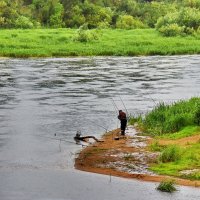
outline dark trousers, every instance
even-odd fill
[[[127,120],[126,119],[122,119],[121,122],[121,134],[124,135],[125,135],[125,131],[127,123]]]

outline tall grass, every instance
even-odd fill
[[[76,29],[66,29],[48,29],[14,30],[0,30],[0,56],[13,57],[49,57],[53,56],[57,57],[70,56],[92,56],[96,55],[101,56],[108,55],[123,56],[148,55],[163,55],[186,54],[195,54],[200,53],[200,40],[192,36],[184,37],[162,37],[155,29],[145,29],[123,30],[117,29],[113,30],[109,29],[102,30],[98,40],[80,41],[74,40],[74,36],[78,33]]]
[[[143,120],[142,125],[143,127],[147,132],[155,134],[160,135],[168,133],[173,133],[179,131],[185,127],[188,126],[199,126],[200,116],[200,98],[196,97],[195,97],[188,100],[176,102],[170,105],[167,105],[163,103],[159,103],[152,111],[147,114]]]
[[[200,180],[200,170],[196,172],[196,169],[199,169],[200,165],[200,143],[197,142],[197,143],[183,148],[175,146],[171,146],[171,145],[167,147],[162,151],[160,156],[159,158],[159,162],[157,162],[151,165],[151,170],[159,174],[174,176],[179,177],[196,180]],[[182,173],[183,171],[188,170],[192,170],[195,169],[195,171],[187,174]]]
[[[157,190],[159,190],[163,192],[169,192],[169,193],[173,192],[177,190],[174,185],[174,181],[172,180],[164,180],[158,185]]]
[[[181,156],[181,151],[180,147],[179,147],[175,145],[171,145],[169,146],[162,151],[160,156],[159,159],[160,161],[164,163],[169,162],[175,162],[179,160],[180,160]]]

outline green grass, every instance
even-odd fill
[[[157,190],[159,190],[163,192],[169,192],[170,193],[176,191],[176,189],[174,185],[174,181],[172,180],[165,180],[161,182],[157,188]]]
[[[136,120],[143,130],[153,136],[155,141],[149,146],[149,150],[161,152],[158,159],[155,163],[151,164],[151,170],[159,174],[190,179],[193,180],[200,180],[200,140],[192,141],[191,144],[189,138],[187,143],[183,143],[183,145],[179,146],[180,141],[178,141],[176,146],[176,140],[183,138],[187,139],[189,136],[200,135],[200,97],[195,97],[187,100],[176,102],[170,105],[166,105],[163,103],[159,104],[141,120],[136,118],[132,121]],[[168,145],[162,146],[159,144],[159,140],[165,140],[173,140],[174,145]],[[188,171],[189,169],[189,173],[184,173]]]
[[[183,138],[199,134],[200,132],[200,126],[187,126],[185,127],[179,131],[174,133],[165,134],[157,138],[167,139],[171,139],[174,140]]]
[[[156,30],[152,29],[121,30],[119,29],[112,30],[110,29],[102,30],[102,34],[99,36],[99,40],[95,40],[87,42],[82,42],[74,41],[74,36],[78,30],[72,29],[39,29],[21,30],[17,29],[11,30],[4,30],[4,29],[0,31],[0,56],[11,57],[54,57],[77,56],[109,56],[113,55],[116,56],[126,56],[149,55],[160,55],[195,54],[200,53],[200,39],[191,36],[185,37],[162,37]]]
[[[177,138],[180,137],[187,136],[191,135],[192,132],[196,132],[199,130],[200,120],[200,99],[199,97],[195,97],[188,100],[187,100],[176,102],[170,105],[168,105],[164,103],[159,103],[151,112],[147,113],[143,120],[139,122],[142,129],[151,134],[155,136],[155,135],[159,135],[160,136],[166,134],[171,134],[171,133],[175,134]]]
[[[160,161],[164,163],[169,162],[178,162],[176,161],[180,160],[181,156],[181,151],[179,147],[175,145],[170,145],[166,147],[162,152],[159,158]]]
[[[200,171],[200,142],[195,144],[194,144],[184,148],[185,147],[180,148],[181,154],[182,155],[177,158],[179,159],[170,159],[166,162],[162,162],[162,159],[160,159],[158,163],[156,163],[152,164],[151,169],[153,171],[159,174],[185,178],[196,180],[200,180],[200,172],[195,172],[188,175],[187,176],[182,174],[181,171],[195,169],[199,169]],[[163,152],[165,151],[164,149]]]

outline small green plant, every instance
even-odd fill
[[[157,140],[155,141],[152,143],[151,142],[150,149],[152,151],[156,151],[154,152],[158,151],[158,152],[162,150],[163,148],[163,146],[159,145],[159,142]]]
[[[162,151],[162,152],[159,158],[160,161],[164,163],[169,162],[173,162],[178,161],[181,157],[181,151],[180,147],[179,147],[175,145],[171,145],[167,147]]]
[[[79,28],[73,39],[75,41],[84,42],[88,42],[96,40],[98,40],[100,36],[101,32],[101,31],[97,29],[89,30],[87,26],[87,24],[85,24]]]
[[[134,16],[128,15],[121,15],[123,16],[119,16],[119,17],[116,24],[116,28],[123,29],[128,29],[141,28],[145,28],[145,25],[138,19],[132,17]]]
[[[171,192],[169,193],[176,191],[177,190],[174,185],[175,184],[173,180],[163,180],[158,186],[156,189],[161,191],[164,192]]]
[[[182,35],[184,30],[184,27],[182,27],[175,23],[176,24],[169,24],[165,26],[162,26],[159,30],[160,33],[165,36],[169,37],[173,36]]]

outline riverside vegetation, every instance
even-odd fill
[[[168,0],[80,0],[0,0],[0,56],[13,57],[25,57],[78,56],[112,55],[117,56],[154,55],[193,54],[198,54],[200,51],[200,0],[175,0],[177,1]]]
[[[136,118],[132,118],[131,124],[137,122],[141,130],[145,133],[153,137],[153,139],[149,147],[149,151],[155,151],[160,152],[160,155],[156,162],[151,164],[151,170],[159,174],[166,175],[194,180],[200,180],[200,97],[194,97],[189,100],[181,101],[169,105],[162,103],[158,104],[155,108],[144,117],[140,116]]]
[[[55,56],[53,57],[74,56],[112,56],[110,55],[119,56],[153,55],[166,55],[189,54],[196,54],[200,53],[200,40],[193,36],[188,36],[164,37],[154,29],[135,29],[131,30],[113,29],[102,29],[90,30],[82,28],[78,29],[68,29],[62,28],[60,29],[25,29],[27,30],[19,29],[4,29],[0,31],[0,56],[5,57],[48,57]]]

